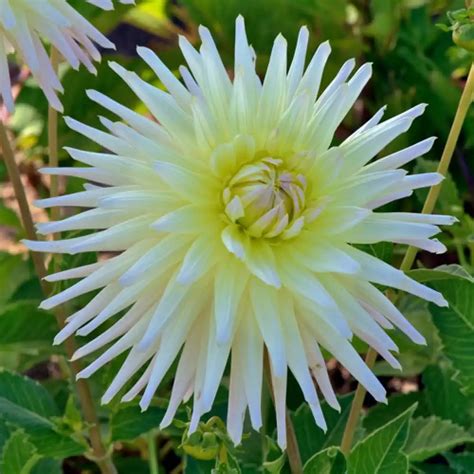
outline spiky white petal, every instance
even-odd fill
[[[330,351],[378,401],[385,401],[385,390],[349,342],[354,335],[368,343],[395,368],[400,367],[392,352],[399,350],[385,330],[397,327],[416,343],[424,344],[424,338],[374,284],[391,286],[444,306],[444,297],[382,261],[358,249],[355,245],[387,241],[402,243],[437,252],[444,248],[433,236],[455,220],[449,216],[378,212],[378,206],[409,195],[416,189],[441,182],[438,173],[410,175],[400,167],[430,150],[434,139],[428,139],[386,157],[373,160],[388,143],[407,130],[425,108],[423,104],[383,122],[384,107],[339,146],[333,145],[333,134],[371,76],[371,65],[363,65],[351,76],[355,61],[347,61],[327,88],[320,92],[321,77],[331,48],[324,42],[304,69],[309,32],[302,28],[292,62],[287,66],[285,39],[277,37],[263,82],[255,72],[255,55],[248,43],[242,17],[236,21],[234,80],[229,79],[208,29],[199,28],[202,44],[198,52],[184,37],[179,42],[189,68],[181,68],[184,86],[149,49],[139,47],[139,53],[161,80],[169,92],[154,87],[114,62],[111,67],[147,105],[155,121],[142,116],[95,91],[87,92],[90,98],[118,116],[119,122],[101,119],[105,132],[66,118],[68,125],[109,151],[98,153],[69,149],[71,156],[86,166],[45,169],[44,173],[81,177],[100,185],[86,184],[83,192],[38,201],[39,207],[76,206],[90,209],[76,216],[38,226],[42,233],[94,228],[98,232],[62,240],[27,243],[32,250],[71,253],[94,251],[122,251],[108,260],[51,275],[49,280],[81,279],[70,287],[43,302],[43,308],[50,308],[88,292],[101,289],[88,305],[71,316],[54,342],[59,343],[72,334],[86,335],[109,320],[109,328],[78,350],[75,357],[82,357],[113,343],[79,375],[87,377],[121,352],[129,354],[102,400],[108,403],[139,371],[140,377],[122,398],[127,401],[144,392],[139,405],[146,409],[166,371],[181,352],[170,401],[162,426],[169,426],[180,403],[194,395],[194,406],[189,431],[196,430],[201,416],[210,410],[227,361],[231,357],[227,427],[233,442],[240,443],[247,406],[253,428],[258,429],[262,425],[261,402],[264,348],[268,353],[271,385],[274,393],[279,445],[285,447],[285,396],[288,369],[294,374],[320,428],[326,429],[314,382],[330,406],[339,409],[320,348]]]
[[[100,61],[101,55],[94,43],[103,48],[114,48],[113,44],[101,33],[84,18],[65,0],[0,0],[0,95],[9,112],[13,112],[14,106],[7,56],[15,51],[30,70],[46,96],[51,106],[62,112],[62,105],[57,94],[63,91],[61,84],[49,60],[43,41],[49,43],[57,49],[66,62],[76,69],[82,64],[92,73],[97,72],[92,61]],[[114,8],[110,0],[90,0],[90,2],[107,9]],[[130,0],[120,0],[124,3],[134,3]]]

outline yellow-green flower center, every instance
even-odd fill
[[[223,199],[225,207],[225,214],[230,221],[241,226],[252,237],[275,238],[273,237],[290,238],[299,233],[304,223],[303,213],[306,206],[306,197],[307,183],[304,176],[286,169],[282,160],[270,157],[266,157],[258,161],[246,164],[240,168],[230,180],[223,192]]]

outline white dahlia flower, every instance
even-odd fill
[[[56,336],[56,345],[75,333],[84,337],[97,329],[96,336],[76,352],[75,359],[103,350],[78,376],[86,378],[124,351],[129,354],[102,399],[106,404],[133,379],[122,399],[128,402],[143,390],[140,405],[145,410],[172,362],[179,357],[169,404],[161,428],[170,424],[180,403],[194,397],[190,432],[195,430],[202,415],[210,410],[231,353],[227,428],[235,444],[241,440],[244,416],[248,407],[253,428],[262,426],[261,400],[264,347],[268,351],[275,402],[279,446],[285,447],[285,401],[288,367],[295,376],[320,428],[326,429],[314,381],[328,404],[338,410],[338,402],[329,380],[321,349],[327,350],[345,366],[376,400],[385,401],[385,390],[350,343],[354,334],[367,343],[395,368],[401,367],[392,353],[398,348],[384,330],[397,327],[418,345],[426,341],[375,284],[395,287],[442,306],[447,304],[441,295],[354,246],[385,241],[416,246],[429,251],[443,252],[443,244],[430,238],[439,232],[438,225],[452,224],[453,217],[399,212],[374,212],[381,205],[411,195],[414,189],[438,184],[442,177],[436,173],[410,175],[400,167],[431,149],[432,137],[381,159],[371,161],[388,143],[407,130],[426,107],[422,104],[381,123],[383,109],[339,145],[333,144],[333,134],[371,76],[371,64],[362,65],[353,75],[354,60],[347,61],[325,91],[320,91],[321,76],[331,48],[323,42],[305,68],[308,30],[302,27],[292,61],[287,68],[287,43],[281,35],[276,38],[263,82],[255,73],[255,55],[247,40],[242,17],[236,23],[234,79],[230,79],[207,28],[199,28],[202,44],[198,52],[183,36],[179,44],[189,67],[181,67],[183,85],[152,51],[143,47],[137,50],[168,89],[165,93],[114,62],[111,67],[146,105],[154,119],[141,116],[95,90],[87,92],[91,99],[117,115],[120,121],[102,120],[105,132],[66,118],[68,126],[110,151],[98,153],[69,148],[70,155],[85,167],[44,168],[46,174],[79,177],[91,182],[80,193],[40,200],[39,207],[78,206],[90,209],[57,222],[37,224],[42,234],[84,229],[99,229],[87,235],[57,241],[27,242],[31,250],[72,254],[97,251],[121,252],[110,259],[49,275],[50,282],[79,278],[78,282],[42,302],[42,308],[49,309],[88,292],[101,289],[83,308],[68,318],[68,325]]]
[[[7,56],[11,53],[16,52],[27,66],[40,86],[52,107],[62,112],[62,105],[56,94],[64,90],[53,68],[43,43],[44,41],[54,46],[71,66],[76,69],[82,64],[93,73],[97,72],[92,61],[100,61],[101,55],[94,43],[105,48],[114,48],[113,44],[71,6],[64,0],[0,0],[0,96],[11,113],[14,107]]]

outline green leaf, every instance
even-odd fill
[[[338,448],[332,447],[320,452],[311,457],[306,463],[303,470],[303,474],[342,474],[346,472],[346,461],[344,456]]]
[[[473,406],[473,401],[471,400],[462,393],[460,384],[453,379],[455,372],[448,364],[447,361],[440,361],[439,365],[432,365],[426,368],[422,375],[422,379],[424,387],[423,394],[423,404],[428,414],[437,416],[443,419],[450,420],[457,424],[467,427],[472,423],[472,417],[471,413]]]
[[[444,32],[448,32],[452,31],[450,29],[447,25],[440,23],[436,23],[435,26],[439,28]]]
[[[448,420],[443,420],[437,417],[433,416],[428,418],[419,417],[411,420],[410,431],[404,450],[411,461],[423,461],[433,456],[446,450],[449,450],[455,446],[468,442],[474,441],[474,437],[467,432],[460,426],[455,424]]]
[[[28,353],[37,353],[39,349],[49,349],[52,345],[52,341],[57,330],[55,318],[48,312],[38,309],[38,302],[21,301],[6,305],[0,313],[0,347],[4,350],[8,349]]]
[[[341,442],[343,433],[350,409],[353,396],[352,394],[339,398],[341,409],[340,413],[328,406],[326,403],[322,403],[322,409],[328,428],[326,434],[316,425],[310,409],[306,403],[302,404],[291,416],[293,422],[303,464],[315,453],[332,446],[339,446]]]
[[[42,458],[35,464],[30,474],[63,474],[62,465],[61,461],[49,458]]]
[[[448,460],[449,466],[455,470],[459,474],[472,474],[474,471],[474,452],[464,452],[462,453],[445,453],[444,456]]]
[[[259,469],[265,456],[266,447],[270,446],[270,442],[274,442],[261,433],[254,430],[251,430],[243,436],[242,442],[238,449],[236,449],[235,456],[239,465],[244,473],[252,473]]]
[[[388,423],[397,416],[406,411],[410,407],[421,400],[423,396],[421,392],[412,392],[407,394],[395,394],[389,397],[387,405],[380,403],[371,408],[367,414],[363,419],[363,425],[367,433],[371,433],[377,429]]]
[[[162,408],[152,406],[146,412],[141,412],[140,407],[136,405],[130,406],[120,407],[118,411],[112,415],[110,422],[111,436],[112,441],[125,440],[132,440],[144,434],[153,429],[157,428],[164,415],[166,410]]]
[[[118,471],[118,474],[150,474],[150,470],[148,462],[145,461],[136,457],[128,457],[124,458],[120,457],[114,457],[114,463]]]
[[[474,394],[474,353],[472,349],[474,345],[474,284],[466,279],[452,278],[451,279],[432,282],[430,286],[442,293],[449,303],[449,307],[440,308],[433,304],[429,304],[429,309],[433,316],[433,321],[437,328],[442,342],[444,355],[452,362],[453,366],[458,372],[456,379],[461,383],[466,394]]]
[[[452,469],[447,465],[436,463],[438,462],[431,463],[425,462],[427,463],[412,463],[410,467],[413,474],[458,474]],[[471,474],[473,473],[468,473]]]
[[[30,441],[34,444],[40,454],[47,457],[60,458],[81,454],[86,448],[77,442],[68,435],[60,433],[52,419],[60,415],[53,400],[44,387],[27,377],[4,371],[0,371],[0,419],[9,424],[23,429],[28,433]]]
[[[287,458],[286,453],[280,451],[280,453],[278,457],[274,459],[265,461],[262,465],[263,466],[266,473],[273,474],[280,474],[285,466],[285,465]]]
[[[393,251],[393,244],[388,242],[381,242],[373,244],[363,244],[357,245],[357,248],[366,252],[388,263],[392,263]]]
[[[0,252],[0,305],[7,302],[20,285],[26,281],[29,278],[30,272],[27,264],[20,255],[11,255],[6,253]]]
[[[59,416],[59,413],[52,398],[43,386],[31,379],[22,375],[5,371],[0,371],[0,397],[3,404],[7,401],[22,407],[27,410],[45,417]],[[3,414],[1,410],[0,414]]]
[[[12,432],[12,431],[0,418],[0,455],[1,455],[3,448],[3,447],[9,438]]]
[[[448,280],[454,277],[465,279],[470,281],[474,281],[473,277],[460,265],[454,264],[447,265],[441,265],[433,269],[418,269],[410,270],[407,274],[412,278],[421,283],[430,282],[441,280]]]
[[[22,430],[16,430],[11,436],[6,443],[3,450],[1,463],[2,471],[1,469],[2,474],[30,474],[33,467],[39,460],[41,456],[37,452],[36,447],[30,442],[27,434]]]
[[[22,227],[21,222],[16,213],[10,208],[6,207],[0,203],[0,222],[2,226],[12,227],[16,229],[21,231]]]
[[[416,408],[416,404],[383,426],[373,432],[353,448],[348,459],[348,474],[403,474],[408,472],[408,458],[402,451],[407,439],[409,428],[409,421]]]
[[[215,461],[203,461],[195,459],[190,456],[186,456],[186,459],[184,473],[187,474],[209,474],[215,466]]]

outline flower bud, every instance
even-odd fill
[[[452,38],[455,44],[466,50],[470,52],[474,52],[474,23],[462,23],[464,24],[456,23],[453,29]]]

